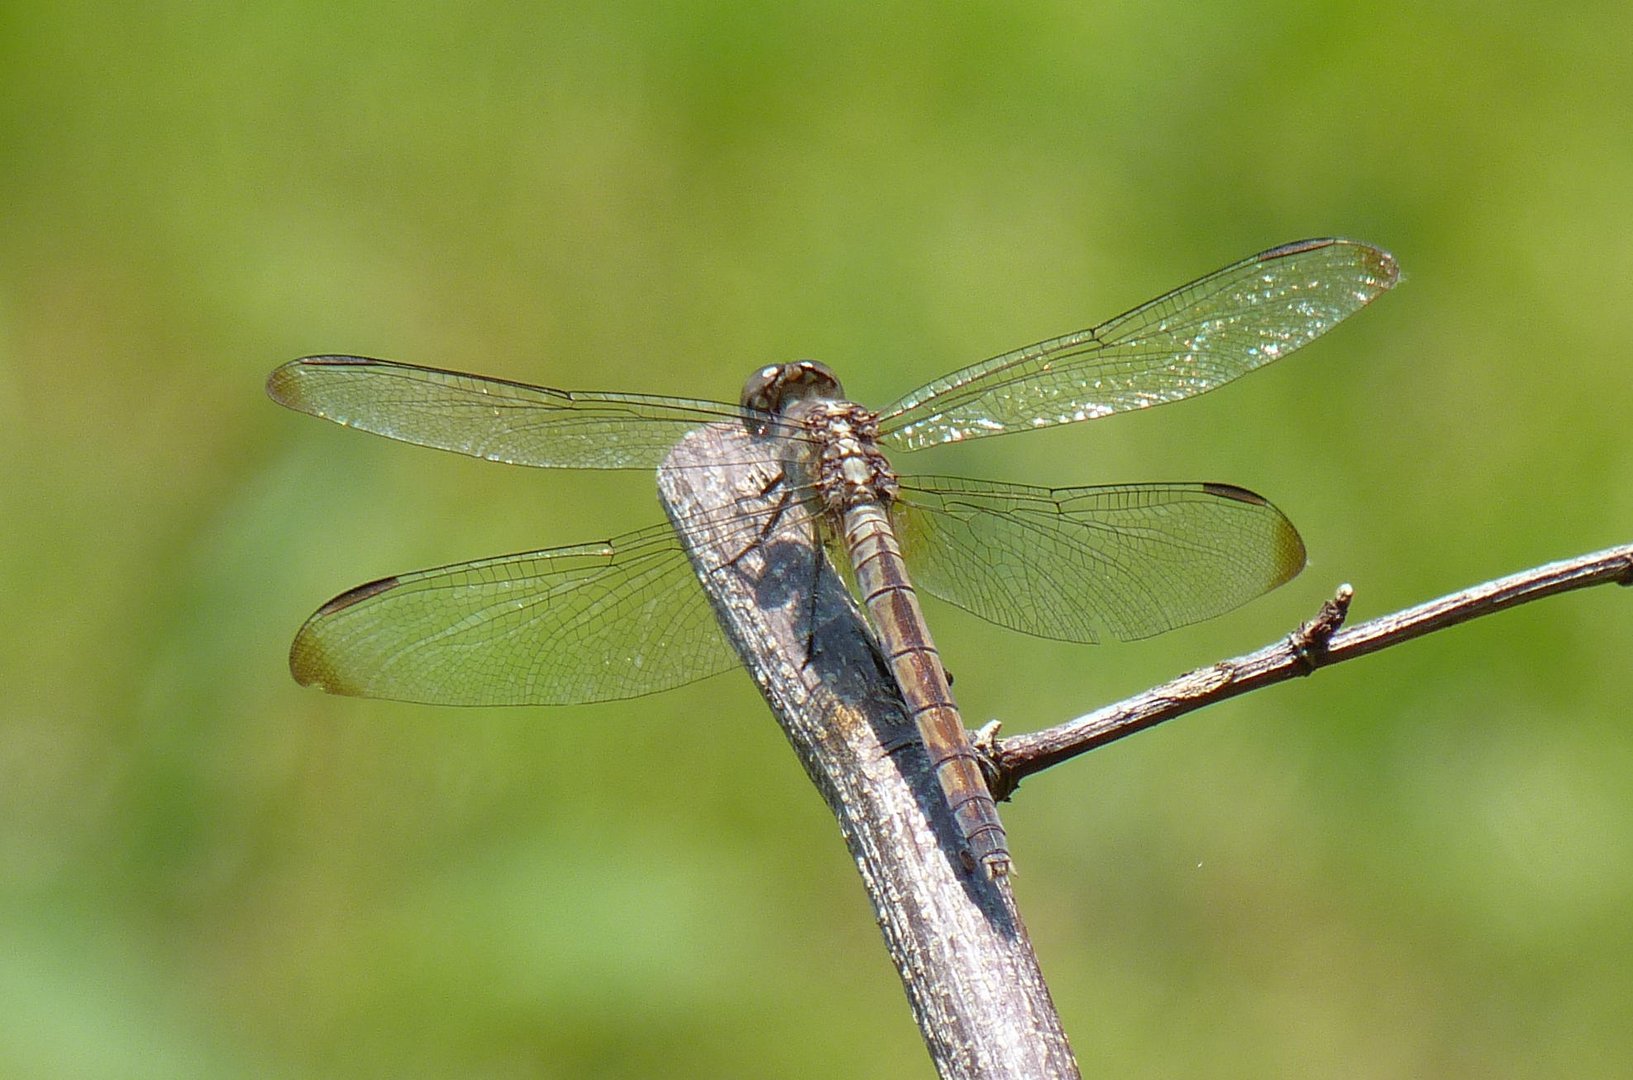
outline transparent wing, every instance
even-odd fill
[[[452,705],[569,704],[633,697],[678,686],[737,665],[673,530],[666,524],[598,543],[499,557],[401,575],[357,587],[324,604],[302,627],[291,649],[290,666],[297,681],[339,694]]]
[[[916,390],[881,412],[882,444],[905,449],[1083,420],[1183,399],[1219,387],[1310,342],[1393,286],[1400,275],[1393,257],[1380,249],[1349,240],[1323,239],[1295,242],[1255,255],[1147,303],[1094,328],[1022,348],[953,373]]]
[[[892,515],[916,585],[991,622],[1037,636],[1081,642],[1140,639],[1226,612],[1294,577],[1305,564],[1304,545],[1290,522],[1266,500],[1242,488],[1221,484],[1148,484],[1051,489],[954,478],[917,476],[905,479]]]
[[[283,364],[269,376],[268,394],[280,404],[348,426],[408,442],[511,464],[572,468],[655,468],[685,432],[718,420],[741,420],[741,409],[723,403],[653,396],[565,391],[456,372],[352,356],[313,356]]]

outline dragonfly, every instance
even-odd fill
[[[359,430],[498,462],[552,468],[653,470],[684,435],[710,423],[737,423],[778,448],[777,520],[810,531],[849,573],[964,841],[964,864],[998,878],[1011,868],[1006,838],[918,602],[915,586],[1000,626],[1042,637],[1083,643],[1144,638],[1226,612],[1293,578],[1305,564],[1305,547],[1293,524],[1263,496],[1226,483],[1145,483],[1056,488],[936,476],[898,476],[885,454],[1089,420],[1182,400],[1216,389],[1307,344],[1394,286],[1400,270],[1390,253],[1357,241],[1327,238],[1288,243],[1240,260],[1089,329],[1028,345],[940,377],[876,411],[847,401],[833,371],[813,360],[771,365],[752,373],[737,404],[638,394],[570,391],[353,355],[320,355],[290,361],[270,374],[267,392],[279,404]],[[674,527],[667,524],[596,542],[495,557],[387,577],[350,589],[321,606],[300,629],[289,654],[295,680],[339,694],[453,705],[552,705],[625,699],[675,687],[737,666]]]

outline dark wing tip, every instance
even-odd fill
[[[370,358],[347,355],[313,355],[286,362],[272,371],[268,377],[266,384],[267,394],[277,403],[299,410],[304,396],[301,389],[301,376],[304,371],[316,368],[345,367],[362,367],[379,365],[384,362]]]
[[[320,607],[312,618],[325,617],[336,613],[397,586],[401,582],[397,576],[391,576],[359,585],[336,596]]]
[[[327,367],[356,366],[370,366],[383,363],[375,358],[339,354],[323,354],[304,357],[290,362],[287,366]]]
[[[1391,253],[1366,242],[1330,237],[1300,240],[1277,246],[1261,253],[1256,260],[1260,262],[1267,262],[1337,245],[1353,249],[1360,254],[1378,292],[1386,291],[1400,281],[1400,266]]]
[[[1305,239],[1282,244],[1262,252],[1257,257],[1258,261],[1265,262],[1331,246],[1345,242],[1337,238],[1323,237]]]
[[[1219,497],[1259,506],[1270,506],[1269,501],[1251,490],[1234,485],[1225,483],[1205,482],[1201,486],[1206,493]]]
[[[387,577],[358,586],[335,597],[318,609],[300,630],[291,646],[289,660],[291,674],[300,685],[316,687],[328,693],[351,696],[364,696],[364,691],[337,671],[324,643],[323,620],[396,587],[400,582],[399,577]]]
[[[1265,590],[1275,588],[1289,581],[1300,573],[1307,563],[1307,552],[1301,536],[1291,522],[1268,499],[1248,489],[1228,483],[1205,482],[1200,485],[1203,492],[1209,495],[1264,509],[1271,534],[1268,539],[1274,555],[1274,565]]]

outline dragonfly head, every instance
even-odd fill
[[[746,382],[741,395],[741,402],[746,422],[751,429],[763,433],[766,416],[781,417],[796,402],[810,400],[834,400],[843,398],[842,385],[829,367],[815,360],[802,360],[789,363],[768,366],[757,370]]]

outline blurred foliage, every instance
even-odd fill
[[[1404,286],[1296,359],[1186,406],[927,456],[929,470],[1060,483],[1215,478],[1263,490],[1301,524],[1313,557],[1302,579],[1240,613],[1148,643],[1091,650],[1031,640],[931,607],[969,717],[1040,727],[1286,632],[1341,580],[1356,584],[1358,618],[1633,535],[1632,379],[1633,13],[1626,5],[1285,5],[196,5],[10,4],[0,16],[0,597],[0,1072],[9,1077],[912,1076],[930,1070],[842,845],[745,678],[731,675],[653,699],[584,709],[460,711],[327,698],[292,685],[283,653],[298,621],[337,590],[400,569],[604,536],[657,519],[649,477],[542,476],[387,443],[275,409],[259,389],[273,365],[312,351],[353,351],[558,385],[731,398],[754,365],[804,355],[831,361],[860,400],[881,402],[956,365],[1092,323],[1239,256],[1302,235],[1352,234],[1396,251]],[[1506,615],[1194,716],[1031,780],[1008,811],[1024,908],[1086,1074],[1126,1076],[1590,1076],[1618,1072],[1632,1056],[1633,608],[1605,589]]]

